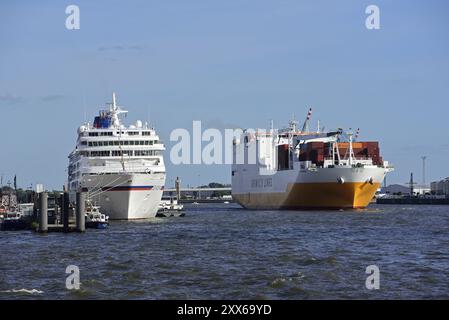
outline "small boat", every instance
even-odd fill
[[[23,218],[21,212],[17,211],[13,211],[15,212],[4,212],[1,216],[1,227],[0,225],[1,230],[23,230],[28,228],[29,226],[28,220]]]
[[[14,189],[11,188],[10,184],[12,183],[8,182],[9,191],[3,193],[3,189],[0,189],[0,230],[20,230],[29,229],[30,227],[33,209],[26,205],[30,204],[19,204],[17,197],[16,182],[16,177],[14,177]]]
[[[184,206],[181,204],[179,204],[177,200],[172,198],[168,199],[166,199],[163,197],[160,202],[158,210],[156,217],[163,217],[178,216],[182,216],[186,215],[182,211]]]
[[[87,207],[86,205],[85,216],[85,227],[87,228],[102,229],[106,229],[109,225],[109,217],[106,215],[101,213],[100,210],[100,206],[89,205]]]

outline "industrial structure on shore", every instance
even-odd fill
[[[437,195],[442,195],[449,196],[449,177],[446,178],[439,181],[437,181],[431,182],[431,193]]]

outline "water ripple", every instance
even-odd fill
[[[40,235],[30,232],[0,232],[2,251],[0,262],[0,299],[415,299],[422,298],[449,299],[449,213],[445,206],[375,206],[359,211],[325,212],[251,211],[228,205],[187,206],[186,217],[169,219],[153,219],[135,222],[112,222],[108,231],[89,230],[83,234],[54,234]],[[80,267],[81,290],[69,290],[65,289],[66,267],[72,263]],[[381,289],[372,291],[365,288],[366,266],[377,265],[381,273]]]

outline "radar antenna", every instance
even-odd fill
[[[129,111],[121,109],[121,107],[117,105],[116,100],[116,95],[114,91],[112,94],[112,103],[108,103],[109,107],[109,113],[112,121],[112,125],[115,127],[120,127],[121,123],[119,118],[119,114],[125,114]]]

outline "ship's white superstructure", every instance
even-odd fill
[[[120,115],[128,113],[117,105],[114,92],[108,109],[100,111],[93,124],[87,123],[79,127],[76,148],[69,154],[68,185],[71,202],[75,200],[75,195],[77,191],[87,192],[90,201],[101,206],[103,212],[113,219],[143,219],[155,216],[161,199],[165,181],[165,167],[162,153],[165,149],[155,130],[146,123],[137,120],[134,125],[126,126],[121,122]]]
[[[291,121],[289,127],[283,130],[253,131],[245,131],[240,138],[234,140],[234,163],[232,167],[232,197],[245,208],[254,209],[329,209],[364,208],[369,204],[387,173],[394,169],[387,162],[381,159],[377,142],[355,142],[352,132],[343,133],[341,129],[333,132],[323,132],[319,129],[315,132],[310,132],[306,126],[311,114],[311,109],[302,130],[297,129],[295,121]]]

